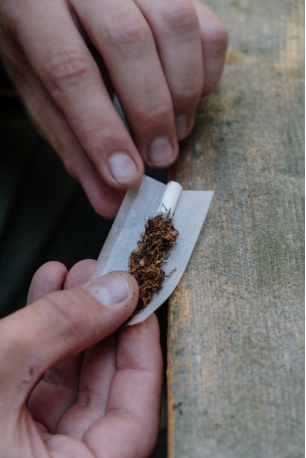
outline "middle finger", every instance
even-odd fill
[[[104,60],[115,90],[126,114],[133,136],[136,145],[145,162],[152,167],[160,168],[168,166],[176,160],[178,153],[172,99],[158,54],[152,32],[144,16],[133,1],[121,0],[93,0],[86,2],[79,0],[73,0],[73,5],[80,20],[94,45],[100,52]]]

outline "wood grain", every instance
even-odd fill
[[[219,89],[200,104],[193,135],[182,144],[180,160],[171,172],[171,178],[181,183],[185,189],[215,190],[214,200],[189,265],[169,304],[168,359],[168,458],[299,458],[303,456],[304,383],[303,372],[304,234],[303,230],[304,212],[304,122],[303,62],[304,48],[304,6],[298,0],[225,0],[206,1],[220,15],[230,31],[230,43],[226,68]]]

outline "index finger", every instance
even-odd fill
[[[126,189],[137,184],[141,178],[144,168],[142,160],[123,122],[114,107],[97,66],[85,43],[77,29],[65,2],[61,0],[52,1],[44,0],[38,1],[30,0],[24,5],[20,4],[20,12],[22,19],[19,23],[18,32],[19,40],[28,59],[54,101],[61,110],[85,152],[104,181],[112,187],[119,189]]]

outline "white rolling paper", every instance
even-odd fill
[[[140,239],[140,233],[144,231],[144,225],[149,217],[156,216],[167,186],[149,177],[145,176],[139,186],[128,191],[97,261],[97,264],[91,278],[96,278],[112,271],[119,270],[128,271],[130,254],[137,248],[137,243]],[[126,325],[135,324],[143,321],[155,311],[158,307],[164,303],[174,290],[183,274],[193,250],[206,216],[213,197],[213,191],[182,191],[173,215],[174,227],[180,232],[177,241],[177,245],[170,250],[170,256],[163,268],[166,274],[173,272],[170,276],[165,278],[162,291],[155,293],[149,305],[141,312],[130,319]]]

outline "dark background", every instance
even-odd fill
[[[103,218],[95,213],[80,185],[69,177],[56,153],[37,133],[31,123],[9,79],[0,63],[0,313],[2,317],[17,310],[25,305],[31,279],[37,269],[43,264],[51,260],[61,262],[69,268],[82,259],[97,258],[113,222]],[[165,306],[160,309],[158,315],[161,326],[162,344],[165,358],[166,348],[167,311]],[[166,456],[166,430],[162,429],[155,457],[160,458]],[[146,170],[147,174],[163,182],[167,182],[167,171],[158,171]],[[165,405],[163,409],[165,417]]]

